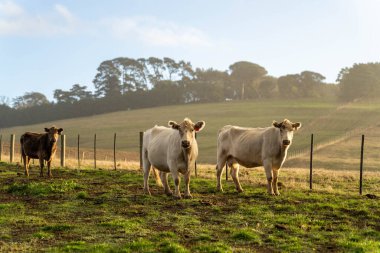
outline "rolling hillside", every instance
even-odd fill
[[[119,112],[88,117],[51,122],[28,126],[10,128],[0,130],[4,141],[8,140],[11,133],[16,134],[16,140],[24,131],[42,131],[44,127],[54,125],[64,128],[64,133],[67,137],[67,145],[73,147],[77,146],[77,134],[81,135],[81,147],[93,148],[93,135],[97,133],[98,147],[102,149],[113,149],[113,135],[117,132],[117,147],[119,151],[138,152],[139,144],[139,132],[156,125],[166,125],[169,120],[181,121],[185,117],[190,117],[193,121],[206,120],[206,126],[198,137],[200,149],[199,161],[205,163],[215,163],[216,135],[219,128],[227,124],[231,124],[243,126],[261,127],[270,126],[273,120],[281,121],[282,119],[287,118],[294,122],[299,121],[303,123],[302,127],[295,135],[293,144],[290,150],[287,165],[301,167],[308,166],[308,151],[310,143],[310,134],[315,133],[316,158],[320,152],[320,158],[335,160],[335,154],[344,162],[348,154],[355,157],[360,147],[360,134],[367,132],[373,143],[380,139],[379,117],[380,109],[380,101],[362,102],[343,104],[323,99],[306,99],[302,100],[270,100],[181,105]],[[375,159],[374,153],[379,153],[369,148],[366,154]],[[334,163],[334,168],[340,169],[337,159]],[[319,165],[329,168],[329,163],[323,163]],[[346,143],[345,152],[343,148],[342,143]],[[380,167],[374,164],[373,168]],[[352,160],[347,162],[352,165]],[[322,150],[328,150],[325,154]],[[353,142],[354,148],[350,147]]]

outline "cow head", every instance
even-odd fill
[[[49,143],[53,145],[54,144],[58,141],[58,135],[61,135],[61,133],[63,130],[64,129],[60,128],[59,129],[54,126],[50,128],[45,128],[45,131],[48,135],[48,139]]]
[[[282,141],[282,143],[284,146],[288,146],[291,144],[293,137],[293,133],[300,128],[301,128],[301,124],[300,122],[294,123],[290,122],[288,119],[284,119],[283,122],[279,123],[275,121],[273,121],[273,126],[280,129],[280,133]]]
[[[195,138],[195,132],[199,132],[200,131],[204,128],[205,124],[205,122],[204,121],[200,121],[194,124],[190,119],[186,118],[185,118],[183,122],[179,124],[178,124],[174,121],[169,121],[168,124],[170,126],[174,129],[178,130],[181,137],[181,145],[184,149],[188,149],[191,148],[193,141]]]

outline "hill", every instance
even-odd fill
[[[277,100],[267,100],[180,105],[136,110],[130,110],[88,117],[64,120],[28,126],[10,128],[0,130],[4,140],[8,140],[9,133],[14,133],[18,136],[25,131],[42,131],[44,127],[54,125],[64,128],[68,146],[77,147],[77,135],[80,134],[81,147],[92,149],[94,134],[97,134],[98,147],[105,150],[113,148],[113,135],[117,132],[117,147],[119,151],[138,152],[139,146],[139,133],[155,125],[166,125],[169,120],[181,121],[185,117],[190,117],[193,121],[206,120],[206,127],[198,136],[200,150],[199,161],[205,163],[215,163],[216,143],[216,134],[219,128],[228,124],[244,126],[261,127],[270,126],[273,120],[279,121],[286,118],[294,122],[298,121],[302,122],[302,127],[295,135],[293,144],[290,149],[287,165],[302,167],[308,167],[308,151],[310,144],[310,134],[314,133],[316,152],[316,157],[334,159],[339,158],[340,163],[330,164],[325,162],[319,165],[328,168],[332,165],[336,169],[349,167],[353,161],[346,161],[346,167],[344,164],[347,157],[359,158],[360,150],[360,134],[365,133],[369,134],[367,138],[373,145],[380,138],[378,123],[380,108],[380,101],[360,101],[344,104],[325,99]],[[369,147],[366,151],[367,157],[377,158]],[[378,164],[373,164],[371,168],[376,168]]]

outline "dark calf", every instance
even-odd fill
[[[56,144],[59,136],[63,130],[62,128],[58,128],[54,127],[49,128],[45,128],[45,133],[37,133],[27,132],[22,135],[20,139],[21,149],[21,153],[24,164],[25,174],[27,176],[29,176],[29,167],[30,159],[39,159],[40,167],[40,175],[42,178],[43,174],[44,161],[47,161],[48,172],[47,173],[50,178],[52,175],[50,167],[51,163],[56,151]]]

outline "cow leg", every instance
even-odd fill
[[[224,169],[226,162],[227,159],[225,157],[218,155],[217,160],[217,164],[216,168],[217,174],[217,190],[223,192],[222,184],[221,180],[221,176],[224,170]]]
[[[24,167],[25,173],[26,176],[29,177],[29,168],[30,158],[27,156],[23,156]]]
[[[272,184],[274,193],[276,195],[280,195],[279,191],[278,190],[278,179],[279,169],[273,169],[273,180]]]
[[[43,171],[44,165],[44,161],[41,157],[39,160],[40,166],[40,177],[43,177]]]
[[[276,195],[275,194],[273,190],[272,184],[273,180],[272,163],[271,159],[265,159],[263,163],[267,179],[268,182],[267,187],[268,194],[272,195]]]
[[[144,193],[148,195],[151,195],[149,188],[149,183],[148,183],[150,171],[151,169],[150,163],[146,163],[145,165],[144,163]]]
[[[232,171],[231,175],[235,184],[236,188],[236,189],[239,193],[242,192],[243,192],[243,190],[240,184],[238,175],[239,169],[239,164],[235,163],[234,162],[231,166],[231,173]]]
[[[188,170],[188,171],[185,175],[184,173],[185,185],[185,189],[184,198],[192,198],[192,195],[191,195],[189,186],[190,182],[190,170]]]
[[[175,190],[174,197],[178,199],[181,199],[181,195],[179,187],[180,183],[180,178],[178,174],[178,171],[174,169],[171,169],[171,173],[175,184]]]
[[[52,177],[51,168],[51,161],[48,161],[47,163],[48,173],[47,171],[48,177],[52,178],[50,177]]]
[[[164,172],[160,172],[160,177],[164,187],[164,191],[167,196],[172,196],[173,194],[173,192],[172,192],[168,183],[168,173]]]

